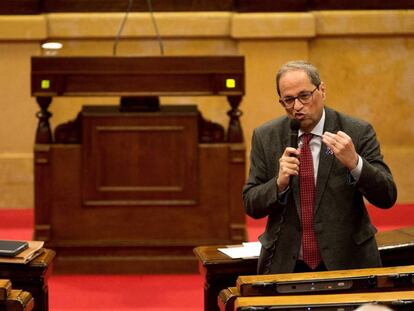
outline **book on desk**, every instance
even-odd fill
[[[28,243],[27,241],[7,240],[0,240],[0,257],[13,257],[17,255],[23,251],[28,248]]]
[[[33,259],[39,255],[44,251],[43,247],[44,243],[43,241],[11,241],[12,243],[1,243],[3,241],[0,241],[0,258],[0,263],[25,264],[29,262]],[[3,246],[5,248],[1,248]]]

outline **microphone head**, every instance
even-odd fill
[[[300,121],[296,119],[291,119],[290,122],[290,129],[293,131],[297,132],[300,128]]]

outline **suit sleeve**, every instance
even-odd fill
[[[243,196],[244,206],[246,214],[256,219],[265,217],[271,213],[271,211],[283,205],[283,203],[278,200],[278,193],[275,173],[271,171],[269,165],[266,160],[266,156],[264,144],[256,130],[253,133],[251,147],[249,177],[243,189]]]
[[[360,178],[356,185],[360,191],[370,203],[380,208],[390,208],[395,204],[397,197],[397,190],[390,170],[383,160],[379,144],[376,138],[375,132],[372,126],[368,124],[364,129],[360,141],[358,151],[363,160],[363,166]]]

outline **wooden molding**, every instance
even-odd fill
[[[369,10],[414,9],[414,0],[395,0],[391,1],[375,0],[367,0],[363,1],[357,0],[267,0],[164,0],[162,1],[153,1],[152,7],[155,12],[183,12],[206,11],[266,12],[303,12],[315,10]],[[0,6],[0,14],[28,14],[74,12],[123,12],[127,10],[128,2],[123,0],[2,0]],[[132,6],[131,12],[149,12],[148,6],[145,1],[135,1]]]
[[[33,14],[37,14],[41,13],[40,4],[40,0],[2,0],[0,4],[0,14],[3,15],[16,15]]]
[[[127,10],[128,1],[120,0],[43,0],[43,8],[44,12],[122,12]],[[154,11],[158,12],[161,11],[167,12],[184,11],[232,11],[234,7],[234,0],[164,0],[162,1],[153,1],[152,7]],[[132,11],[146,12],[149,11],[146,1],[135,1],[132,6]]]

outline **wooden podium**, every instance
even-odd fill
[[[36,136],[35,157],[35,240],[44,240],[46,246],[56,250],[55,271],[75,273],[140,273],[197,272],[197,262],[191,250],[198,245],[231,244],[243,242],[246,237],[241,192],[245,177],[245,150],[239,118],[241,112],[237,110],[244,92],[244,58],[237,56],[217,57],[32,57],[32,92],[41,108]],[[170,105],[144,112],[137,110],[122,111],[119,106],[85,106],[77,119],[56,129],[54,141],[49,124],[50,113],[48,108],[54,96],[99,96],[122,96],[122,100],[167,95],[185,96],[194,95],[221,95],[227,97],[231,107],[228,113],[230,120],[226,136],[209,134],[210,128],[217,132],[218,125],[212,125],[203,120],[195,105],[178,106]]]

